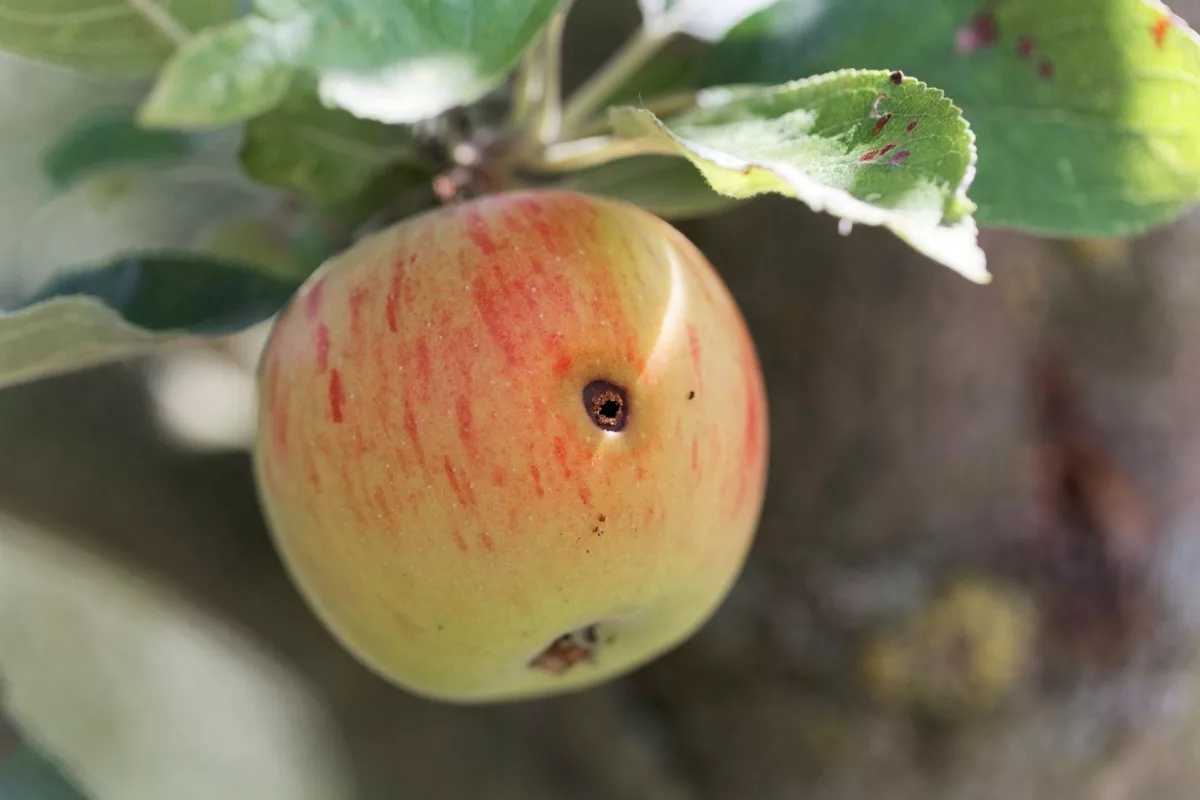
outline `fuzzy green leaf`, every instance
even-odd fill
[[[981,163],[972,193],[981,223],[1052,234],[1083,235],[1131,234],[1174,219],[1200,197],[1200,127],[1193,123],[1200,103],[1200,38],[1156,0],[1013,0],[984,6],[976,0],[784,0],[743,22],[709,55],[703,70],[704,83],[771,82],[850,66],[900,69],[945,90],[962,109],[977,135]]]
[[[132,256],[99,268],[69,273],[57,278],[21,306],[0,314],[0,387],[72,371],[145,352],[157,346],[190,335],[222,335],[248,327],[272,316],[290,299],[300,280],[239,265],[188,255],[167,253]]]
[[[850,222],[887,227],[924,253],[973,280],[987,281],[984,255],[977,245],[972,204],[965,195],[974,171],[975,153],[971,132],[958,109],[939,91],[908,77],[896,84],[887,72],[847,70],[779,86],[708,90],[700,96],[698,109],[661,121],[644,109],[624,108],[612,111],[613,126],[625,136],[647,137],[654,147],[672,149],[690,160],[718,193],[739,199],[765,193],[783,193]]]
[[[230,24],[209,30],[189,41],[167,64],[140,112],[140,122],[145,126],[190,129],[220,127],[268,111],[284,100],[295,70],[290,64],[292,42],[288,41],[287,30],[254,17],[247,17]]]
[[[120,164],[143,163],[153,164],[167,162],[185,156],[190,149],[187,137],[175,131],[151,131],[139,127],[127,109],[106,109],[85,118],[69,128],[42,155],[43,168],[53,183],[61,188],[96,170]]]
[[[180,44],[198,30],[232,20],[236,17],[240,0],[0,0],[0,48],[34,59],[89,73],[113,76],[152,76]]]
[[[390,164],[414,158],[414,140],[409,129],[358,118],[343,110],[326,108],[312,92],[294,91],[284,104],[269,113],[252,119],[247,125],[239,157],[245,172],[259,182],[296,191],[310,198],[323,202],[343,201],[361,191]]]

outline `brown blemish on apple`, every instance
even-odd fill
[[[591,506],[591,492],[589,488],[581,485],[579,488],[579,497],[584,506]]]
[[[530,465],[530,471],[535,487],[536,494],[539,498],[544,497],[544,490],[541,483],[540,471],[536,465]]]
[[[603,513],[598,515],[598,521],[602,523],[607,521],[607,516]]]
[[[588,662],[594,662],[598,645],[598,639],[595,625],[590,625],[560,636],[530,662],[530,667],[557,675],[562,675],[578,664]]]
[[[466,543],[458,529],[453,529],[451,532],[451,537],[455,545],[461,552],[466,553],[468,548]]]
[[[486,532],[481,532],[480,536],[481,542],[485,550],[489,552],[494,552],[494,542],[492,536]]]
[[[343,423],[343,410],[345,399],[341,375],[337,369],[333,369],[330,374],[328,390],[328,396],[331,418],[334,423]]]
[[[502,488],[505,484],[504,473],[500,468],[493,469],[492,480],[495,486]]]
[[[623,389],[605,380],[597,380],[586,385],[583,391],[584,405],[593,423],[602,430],[618,432],[624,428],[629,414],[629,401]]]

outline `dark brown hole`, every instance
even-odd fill
[[[623,389],[607,381],[600,380],[589,383],[583,390],[583,399],[586,410],[594,423],[603,430],[618,432],[624,428],[629,412],[629,404],[627,396]]]
[[[596,625],[590,625],[560,636],[530,662],[531,668],[557,675],[564,674],[577,664],[594,661],[599,646]]]

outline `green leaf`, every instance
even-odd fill
[[[320,93],[324,102],[347,109],[355,115],[392,123],[413,122],[474,101],[499,85],[558,6],[558,0],[460,0],[452,3],[417,0],[260,0],[256,6],[267,16],[291,25],[303,24],[310,35],[296,62],[320,75]]]
[[[57,187],[63,188],[93,171],[120,164],[141,163],[163,163],[188,155],[189,139],[180,133],[168,131],[150,131],[139,127],[128,109],[105,109],[84,118],[66,130],[42,155],[43,168],[50,179]]]
[[[985,6],[974,0],[784,0],[744,22],[710,54],[703,71],[704,83],[771,82],[852,65],[899,69],[943,88],[963,110],[977,136],[981,163],[972,193],[981,223],[1072,236],[1130,234],[1170,221],[1200,197],[1200,127],[1193,123],[1200,104],[1200,38],[1156,0],[1013,0]]]
[[[111,76],[148,76],[154,74],[175,49],[195,31],[236,18],[240,0],[0,0],[0,48],[34,59],[85,72]]]
[[[296,44],[288,38],[289,30],[283,26],[269,24],[260,18],[247,17],[233,23],[206,31],[190,40],[167,64],[141,110],[139,120],[145,126],[196,129],[227,125],[270,110],[284,99],[292,79],[291,49]]]
[[[298,288],[300,279],[265,273],[245,266],[182,254],[163,253],[132,256],[96,269],[70,273],[57,278],[16,309],[0,315],[0,388],[131,356],[187,335],[224,335],[253,325],[276,313]]]
[[[709,215],[728,208],[737,202],[731,198],[717,193],[709,186],[700,172],[685,159],[672,156],[640,156],[611,162],[570,174],[560,186],[591,194],[608,196],[635,204],[669,220],[680,220]]]
[[[778,86],[707,90],[698,97],[698,108],[662,122],[646,110],[628,107],[612,110],[613,127],[624,136],[648,137],[651,146],[673,150],[691,160],[715,190],[730,197],[745,198],[764,193],[783,193],[854,223],[885,226],[930,257],[977,281],[987,281],[984,255],[976,243],[976,232],[966,191],[974,171],[975,152],[971,133],[957,108],[941,92],[908,77],[895,85],[887,72],[847,70]]]
[[[343,110],[326,108],[311,91],[293,91],[283,105],[264,115],[252,119],[247,125],[239,156],[243,168],[249,176],[262,183],[296,191],[317,201],[332,202],[348,199],[365,188],[369,182],[392,163],[415,158],[414,141],[410,130],[358,118]]]
[[[8,755],[0,751],[0,797],[16,800],[86,800],[86,796],[63,772],[54,762],[24,742],[18,742]]]

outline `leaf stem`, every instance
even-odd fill
[[[607,136],[598,136],[547,145],[538,156],[527,160],[524,165],[532,171],[547,173],[565,173],[596,166],[611,161],[643,155],[678,155],[678,150],[670,143],[647,137],[643,138],[626,139]]]
[[[516,82],[510,128],[517,132],[522,146],[528,148],[554,141],[559,135],[562,117],[561,94],[561,50],[566,21],[573,0],[564,0],[522,59]]]
[[[129,6],[175,46],[179,47],[186,43],[191,37],[191,32],[171,15],[169,11],[155,0],[124,0]]]
[[[682,3],[672,10],[661,15],[650,25],[643,23],[617,52],[570,97],[563,112],[561,130],[562,134],[571,135],[577,132],[613,94],[664,46],[678,31],[684,17],[683,9],[690,4]]]

